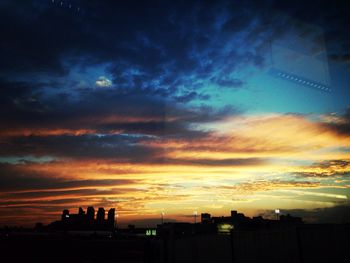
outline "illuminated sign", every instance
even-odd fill
[[[217,225],[218,233],[223,234],[229,234],[230,232],[234,227],[232,224],[224,223],[220,224]]]
[[[147,229],[146,232],[146,236],[156,236],[156,229]]]

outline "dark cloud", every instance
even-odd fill
[[[101,109],[89,113],[83,109],[75,111],[76,106],[68,104],[60,114],[47,112],[38,114],[37,118],[15,122],[11,126],[11,121],[7,122],[2,130],[5,134],[0,142],[0,156],[18,156],[28,155],[82,158],[105,158],[133,162],[150,161],[152,157],[160,154],[162,150],[146,146],[142,142],[167,138],[192,140],[203,138],[209,135],[209,132],[192,129],[190,125],[204,123],[221,119],[235,111],[230,108],[225,108],[218,111],[208,107],[201,107],[197,109],[189,109],[178,107],[171,107],[165,108],[162,103],[151,99],[147,102],[147,96],[142,99],[137,97],[131,99],[126,103],[122,102],[114,106],[111,100],[106,99],[105,105],[110,105],[106,109],[110,114],[102,113],[102,117],[97,114]],[[58,129],[58,134],[49,134],[50,130]],[[23,129],[28,129],[28,134],[21,134]],[[85,130],[92,132],[94,134],[84,134]],[[75,129],[78,133],[82,129],[82,134],[74,134]],[[99,105],[97,98],[95,106]],[[66,130],[72,130],[70,135]],[[10,135],[17,131],[19,134]],[[100,106],[104,108],[102,100]]]
[[[341,116],[339,116],[339,121],[334,122],[326,123],[323,125],[327,128],[330,129],[340,135],[344,136],[348,136],[350,133],[350,108],[348,108],[345,113]]]
[[[115,113],[133,116],[154,116],[156,112],[163,114],[162,108],[173,101],[162,101],[158,98],[172,98],[180,102],[185,103],[195,100],[207,100],[210,96],[201,91],[202,87],[212,82],[225,88],[240,88],[244,86],[244,80],[229,75],[239,67],[251,65],[264,65],[264,59],[260,52],[266,41],[270,41],[271,37],[284,31],[291,20],[282,16],[283,12],[301,19],[311,7],[305,3],[297,5],[288,1],[283,4],[273,1],[269,3],[257,3],[253,1],[241,1],[211,3],[204,1],[196,3],[141,3],[137,2],[123,3],[91,1],[75,1],[73,5],[82,8],[80,13],[73,12],[47,1],[16,2],[4,1],[1,7],[0,24],[3,28],[2,57],[0,68],[6,73],[1,81],[2,123],[6,123],[7,127],[21,122],[23,126],[38,125],[56,126],[81,124],[80,117],[102,117],[107,114]],[[103,64],[108,65],[107,72],[111,75],[114,85],[113,90],[72,89],[78,80],[70,80],[68,74],[76,66],[82,70]],[[156,123],[140,124],[146,129],[158,129],[160,124]],[[48,86],[61,91],[49,95]],[[323,3],[316,8],[321,12],[329,3]],[[67,80],[63,85],[56,76],[65,76]],[[138,130],[137,125],[131,124],[131,131]],[[117,129],[127,124],[114,124]],[[246,37],[241,36],[242,31],[248,33]],[[39,77],[33,79],[31,72]],[[334,13],[338,9],[327,9]],[[77,101],[71,98],[77,96]]]
[[[2,88],[0,92],[2,105],[6,106],[0,114],[0,125],[2,137],[0,141],[1,148],[0,155],[4,156],[27,155],[50,155],[59,157],[90,158],[110,158],[139,161],[143,158],[149,159],[158,153],[156,149],[147,147],[138,143],[142,141],[167,137],[187,139],[200,138],[208,135],[209,133],[192,129],[191,125],[219,120],[237,111],[231,107],[225,107],[219,110],[204,106],[189,108],[158,96],[150,96],[146,94],[125,94],[117,90],[106,90],[82,91],[78,100],[73,100],[66,96],[42,96],[42,87],[35,87],[31,84],[22,82],[9,82],[3,79],[0,84]],[[177,99],[181,101],[188,100],[187,96],[205,96],[195,93],[191,93]]]
[[[193,165],[200,166],[236,166],[259,165],[266,163],[268,160],[257,158],[249,158],[237,159],[233,158],[223,159],[199,159],[181,158],[175,159],[167,158],[163,156],[167,149],[160,147],[147,146],[147,141],[151,142],[156,140],[151,138],[135,136],[121,135],[98,136],[94,135],[70,136],[66,135],[64,136],[51,136],[45,137],[39,136],[20,137],[11,140],[11,144],[5,145],[0,152],[0,155],[11,156],[23,155],[48,156],[54,156],[58,158],[65,158],[101,160],[110,160],[119,163],[134,163],[163,164]],[[189,142],[192,140],[198,140],[198,136],[204,136],[204,134],[195,132],[194,134],[186,134],[186,137],[180,136],[171,138],[185,139]]]
[[[164,157],[163,162],[171,164],[189,165],[202,166],[238,166],[236,167],[243,166],[248,166],[261,165],[266,164],[267,160],[260,158],[238,158],[216,159],[208,159],[204,158],[200,159],[201,158],[195,159],[169,159],[165,158]]]
[[[257,180],[255,181],[245,182],[230,186],[224,186],[221,188],[227,189],[231,189],[235,191],[236,193],[245,194],[251,194],[256,192],[260,192],[271,191],[278,189],[299,188],[310,188],[319,187],[320,183],[318,182],[301,181],[289,180]]]
[[[40,84],[34,85],[28,83],[24,81],[8,81],[0,77],[0,97],[1,109],[0,116],[1,120],[8,122],[15,121],[20,121],[26,119],[30,119],[33,114],[36,118],[44,109],[45,111],[45,106],[41,104],[38,100],[41,95],[40,88],[39,90]],[[12,117],[17,117],[18,119],[13,120]]]
[[[5,198],[9,197],[13,199],[10,201],[4,201],[0,202],[0,208],[10,207],[23,208],[31,208],[36,209],[40,206],[37,205],[47,205],[45,206],[52,205],[61,205],[66,207],[71,204],[74,203],[79,202],[83,200],[82,197],[69,198],[65,198],[65,196],[64,195],[60,196],[55,196],[53,193],[49,194],[45,193],[43,194],[39,192],[35,192],[37,193],[23,194],[13,194],[8,196],[4,196],[4,199]],[[58,199],[41,199],[39,198],[44,198],[42,197],[60,198]],[[29,199],[24,199],[16,200],[16,197],[24,197]],[[36,197],[40,199],[35,200],[31,200],[31,198],[35,198]],[[78,192],[86,192],[84,191],[75,191]],[[56,206],[56,210],[57,212],[57,208]],[[89,191],[92,192],[94,191]]]
[[[178,102],[186,103],[195,99],[207,100],[211,97],[208,95],[204,95],[196,93],[198,92],[191,91],[191,92],[184,94],[175,98]]]
[[[243,86],[244,82],[242,80],[233,78],[234,79],[224,78],[220,78],[222,79],[218,79],[214,81],[219,85],[223,87],[232,88],[238,88]]]
[[[337,160],[326,160],[321,162],[317,162],[307,167],[305,167],[305,171],[303,171],[295,173],[295,175],[303,177],[315,177],[342,176],[346,175],[350,173],[350,161],[348,160],[341,160],[335,159]]]
[[[250,5],[238,6],[226,3],[210,4],[206,2],[173,4],[160,2],[155,3],[125,2],[121,3],[92,1],[88,3],[78,1],[73,6],[80,6],[83,11],[78,14],[49,2],[45,3],[38,1],[12,3],[6,0],[2,6],[0,23],[3,27],[2,58],[1,68],[10,75],[19,76],[33,72],[40,75],[44,72],[48,76],[67,76],[75,64],[83,68],[108,63],[108,70],[116,87],[128,93],[140,92],[168,96],[173,96],[184,87],[203,86],[203,82],[196,83],[195,79],[206,81],[215,78],[217,83],[227,85],[226,75],[240,65],[257,64],[262,58],[256,52],[256,46],[246,46],[247,51],[239,52],[236,46],[245,43],[244,39],[232,38],[233,34],[246,30],[252,21],[252,14],[260,16]],[[226,22],[219,20],[226,11],[226,5],[233,9],[240,8],[246,12],[232,12],[228,24],[236,25],[223,33],[219,25]],[[186,101],[197,98],[187,96]],[[187,94],[193,94],[194,90],[190,90]],[[233,45],[226,46],[231,40]],[[236,79],[233,84],[241,83]]]
[[[145,80],[136,75],[125,75],[125,67],[140,68],[149,77],[155,79],[154,75],[162,75],[171,58],[176,74],[196,72],[216,65],[215,60],[219,59],[220,47],[222,51],[228,37],[253,27],[264,28],[267,24],[272,26],[267,31],[279,32],[290,25],[290,20],[281,18],[291,16],[307,22],[320,22],[320,18],[327,18],[327,24],[331,24],[333,34],[345,28],[349,19],[345,15],[349,5],[343,1],[322,1],[316,6],[307,2],[283,1],[262,2],[252,1],[221,1],[214,3],[208,1],[175,3],[159,1],[145,3],[138,1],[119,2],[109,1],[74,1],[73,6],[80,7],[81,12],[76,12],[47,1],[22,1],[18,2],[2,1],[0,25],[2,29],[3,39],[1,46],[2,54],[1,69],[15,72],[48,71],[65,75],[68,69],[65,62],[82,60],[89,65],[104,62],[112,62],[112,71],[118,85],[145,84]],[[246,58],[249,53],[254,61],[257,56],[255,47],[241,58]],[[343,42],[348,40],[346,34],[337,34]],[[238,56],[233,56],[234,63],[239,64]],[[344,13],[341,17],[334,15]]]
[[[62,189],[73,188],[96,187],[110,187],[118,185],[125,185],[135,183],[135,180],[125,179],[102,179],[76,180],[59,178],[53,174],[49,174],[48,172],[44,173],[25,171],[25,165],[20,165],[0,164],[0,190],[3,192],[12,191],[27,190]],[[114,171],[115,173],[118,171]]]
[[[344,160],[331,160],[327,161],[323,161],[319,163],[316,164],[318,167],[327,169],[332,168],[345,168],[349,166],[350,165],[350,161]]]
[[[24,129],[92,129],[99,133],[108,133],[114,130],[119,130],[125,133],[158,134],[172,130],[177,131],[181,130],[185,132],[188,130],[187,125],[191,122],[206,122],[224,117],[228,114],[234,113],[235,109],[227,107],[220,110],[202,106],[190,109],[178,104],[173,100],[168,100],[154,94],[153,96],[139,92],[125,94],[118,90],[82,90],[78,100],[71,99],[69,95],[64,93],[53,96],[44,96],[42,86],[24,82],[11,82],[4,80],[0,80],[0,92],[2,104],[5,108],[0,114],[0,127],[3,132]],[[191,92],[177,97],[178,102],[186,102],[195,97],[203,99],[208,99],[207,95]]]
[[[32,191],[9,193],[1,195],[3,200],[5,199],[9,199],[12,201],[6,201],[0,202],[0,206],[5,205],[19,205],[17,204],[25,205],[29,203],[32,204],[47,204],[64,203],[64,201],[74,201],[79,202],[79,198],[87,198],[111,195],[118,195],[126,193],[130,193],[128,194],[144,191],[139,189],[127,188],[119,189],[115,188],[100,190],[96,184],[95,189],[86,189],[64,190],[64,189],[56,191],[49,190],[45,191]],[[67,200],[69,197],[73,200]],[[70,197],[75,197],[74,199]]]
[[[91,135],[72,136],[70,135],[64,135],[60,136],[50,136],[46,137],[38,136],[18,137],[8,140],[6,144],[4,144],[1,151],[1,155],[25,155],[32,154],[40,156],[45,155],[53,156],[61,158],[70,157],[76,158],[105,159],[111,159],[135,162],[150,158],[157,153],[157,149],[148,148],[148,147],[137,144],[140,138],[125,135],[109,135],[105,136]]]

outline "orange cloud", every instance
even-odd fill
[[[199,137],[185,136],[157,136],[153,138],[136,140],[135,145],[156,150],[150,151],[150,155],[133,160],[133,158],[86,158],[64,157],[57,161],[42,163],[26,163],[14,165],[14,173],[40,178],[52,179],[58,187],[51,187],[47,184],[42,188],[36,188],[29,184],[22,189],[3,191],[1,210],[11,206],[31,209],[47,207],[56,211],[66,207],[72,209],[80,205],[116,206],[126,218],[150,217],[166,210],[170,215],[190,214],[195,210],[212,212],[220,214],[234,207],[249,211],[270,208],[278,205],[291,208],[330,206],[333,202],[323,198],[340,197],[345,196],[341,189],[345,189],[348,183],[340,180],[331,184],[320,177],[333,176],[341,178],[350,172],[350,153],[346,150],[350,145],[349,136],[335,132],[319,119],[311,120],[304,116],[271,114],[256,116],[236,116],[214,123],[199,126],[195,129],[205,129],[206,133]],[[63,130],[35,130],[38,136],[94,134],[94,130]],[[309,189],[331,187],[331,193],[310,193]],[[100,120],[105,123],[121,120],[115,116]],[[122,121],[139,121],[139,119],[130,119]],[[111,141],[107,147],[114,147]],[[299,198],[291,199],[292,194]],[[73,185],[65,182],[74,181]],[[311,196],[317,200],[307,199]],[[303,182],[299,177],[304,176]]]

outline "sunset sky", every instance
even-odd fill
[[[2,0],[0,6],[0,224],[31,226],[36,222],[48,223],[59,219],[63,208],[76,213],[79,207],[116,207],[120,224],[160,222],[161,213],[165,212],[165,220],[192,221],[194,212],[207,212],[216,216],[229,214],[231,210],[237,210],[249,216],[263,215],[267,217],[277,208],[282,212],[302,216],[309,222],[344,222],[350,220],[350,18],[349,5],[338,1],[319,1],[308,4],[303,1],[161,1],[60,1],[56,0],[20,1]]]

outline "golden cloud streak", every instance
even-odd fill
[[[233,117],[200,127],[210,131],[206,137],[195,138],[177,137],[167,137],[140,141],[139,145],[157,150],[156,161],[125,162],[111,159],[85,159],[63,158],[59,161],[40,163],[28,163],[15,165],[15,170],[23,174],[33,174],[38,177],[77,180],[127,179],[131,181],[122,184],[78,186],[55,189],[23,189],[11,192],[15,197],[6,197],[10,192],[2,191],[3,202],[9,202],[9,206],[44,206],[48,202],[53,202],[49,206],[72,207],[80,205],[106,205],[115,206],[127,216],[136,218],[141,216],[140,210],[149,217],[164,210],[173,215],[190,212],[194,209],[212,212],[223,212],[232,208],[242,208],[250,211],[274,207],[278,202],[288,208],[325,206],[331,204],[321,200],[324,196],[341,200],[348,198],[339,190],[347,188],[346,182],[339,180],[331,184],[321,180],[322,177],[336,176],[340,178],[350,173],[350,153],[346,150],[350,145],[350,136],[340,135],[325,127],[322,122],[312,121],[303,116],[289,115],[266,115]],[[72,135],[94,134],[95,130],[48,130],[34,131],[38,136],[71,134]],[[319,201],[301,200],[292,200],[291,193],[302,198],[309,196],[320,197]],[[332,193],[318,193],[307,190],[327,187],[332,188]],[[101,120],[103,123],[123,120],[115,115]],[[278,196],[267,194],[277,191],[282,194]],[[39,196],[46,191],[51,191],[51,195]],[[23,132],[13,136],[23,136],[27,132]],[[34,193],[32,197],[21,195]],[[57,204],[52,201],[60,201],[64,204]],[[11,201],[25,202],[12,204]],[[139,121],[137,118],[128,121]],[[205,161],[212,163],[206,166]],[[9,136],[4,133],[0,136]]]

